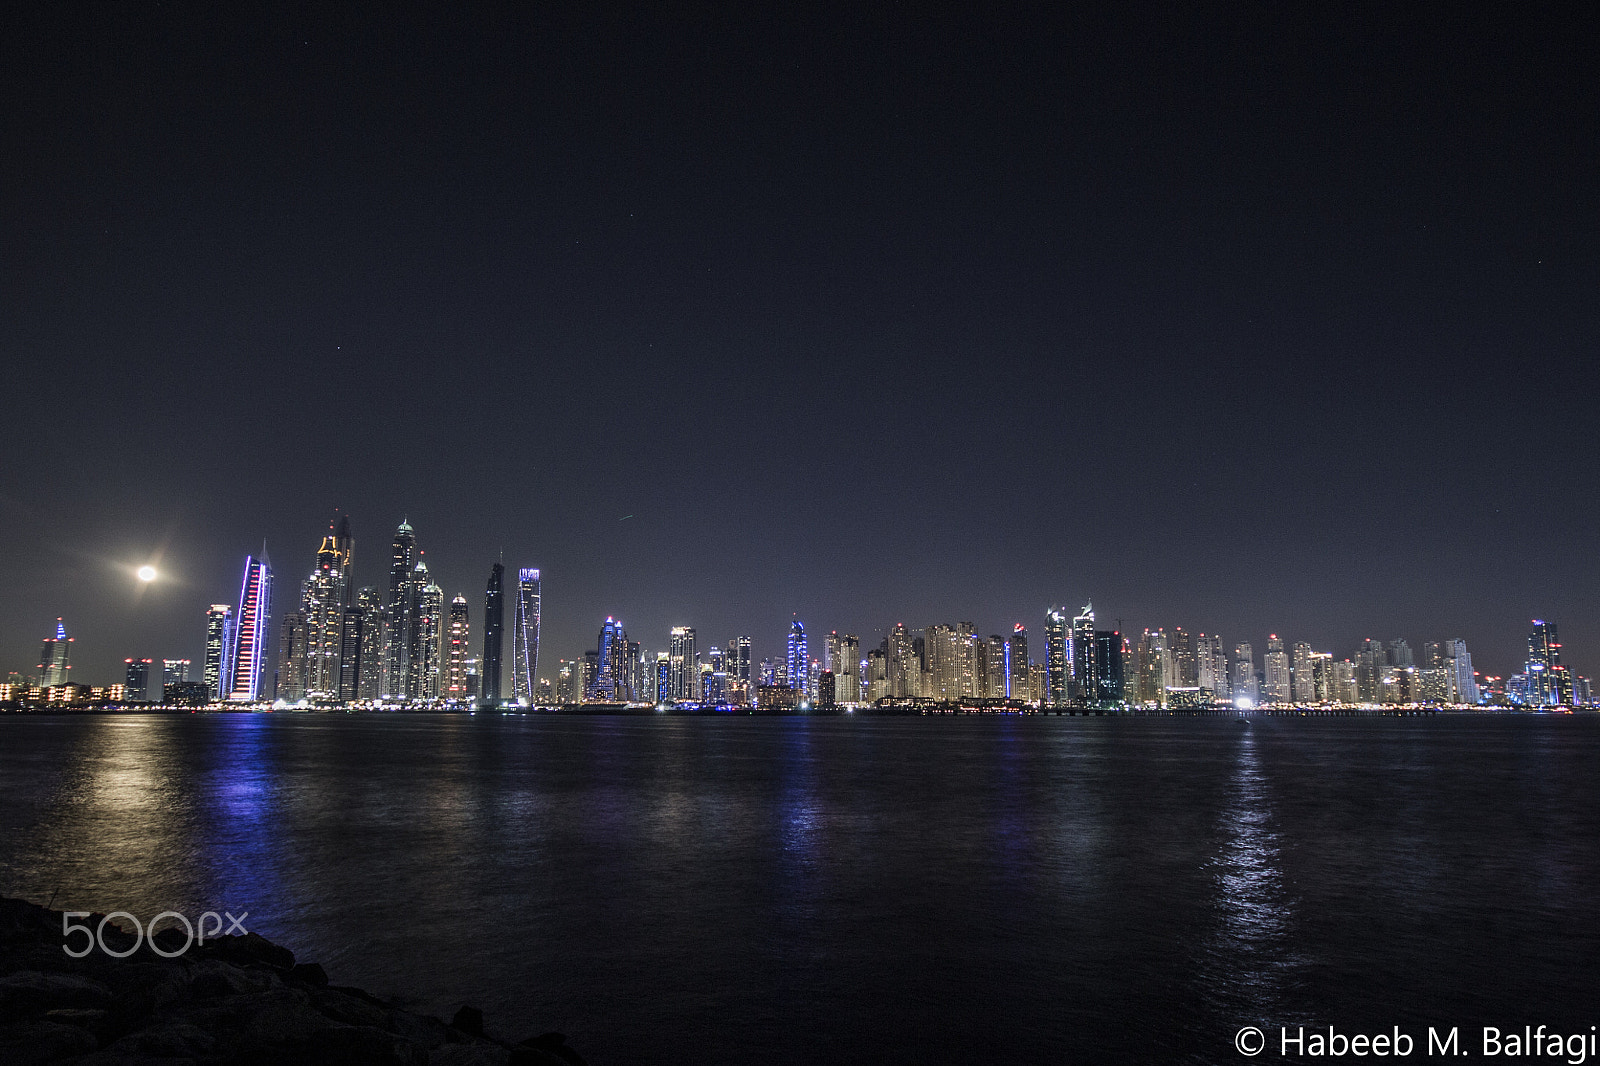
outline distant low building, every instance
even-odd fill
[[[798,691],[789,685],[761,685],[757,691],[757,708],[764,711],[795,711],[798,707]]]

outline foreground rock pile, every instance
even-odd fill
[[[297,964],[291,952],[253,933],[211,939],[170,960],[144,944],[126,958],[114,958],[97,949],[78,959],[63,952],[63,913],[0,896],[0,1062],[9,1066],[61,1062],[114,1066],[129,1064],[390,1064],[428,1066],[583,1066],[583,1060],[554,1032],[512,1044],[485,1034],[481,1012],[464,1006],[448,1024],[435,1017],[410,1012],[356,988],[331,985],[320,964]],[[135,936],[106,925],[105,945],[118,953],[134,946]],[[171,953],[183,947],[184,933],[168,929],[158,934],[158,946]],[[83,920],[96,929],[103,915]]]

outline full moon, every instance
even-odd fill
[[[146,565],[140,567],[137,571],[137,576],[141,581],[148,582],[152,581],[157,577],[157,572],[153,566]]]

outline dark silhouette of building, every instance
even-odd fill
[[[501,699],[504,607],[504,566],[498,562],[493,565],[486,589],[483,656],[480,671],[482,699],[493,704]]]

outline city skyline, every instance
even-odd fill
[[[1252,9],[1219,23],[1198,10],[841,14],[643,12],[632,18],[389,12],[379,21],[313,11],[289,29],[263,13],[38,9],[13,26],[8,143],[4,357],[18,397],[0,431],[0,661],[26,667],[55,616],[73,626],[75,663],[113,678],[126,657],[197,656],[194,610],[230,599],[242,553],[261,543],[292,559],[336,509],[357,526],[356,580],[380,588],[386,533],[404,516],[423,531],[431,582],[476,604],[491,560],[541,567],[550,586],[542,640],[560,658],[588,645],[607,613],[650,635],[692,623],[702,635],[783,633],[791,617],[861,631],[901,618],[971,620],[988,634],[1056,605],[1254,640],[1275,631],[1326,649],[1366,636],[1460,637],[1496,667],[1521,661],[1527,618],[1557,618],[1580,661],[1600,644],[1600,472],[1587,431],[1600,374],[1600,245],[1593,222],[1597,95],[1584,38],[1538,17],[1365,19],[1330,9]]]
[[[971,622],[896,623],[866,630],[886,651],[884,695],[942,698],[1005,696],[1059,706],[1069,702],[1116,703],[1128,692],[1196,688],[1226,698],[1275,703],[1375,700],[1384,667],[1447,667],[1424,698],[1440,702],[1478,702],[1473,661],[1461,637],[1423,640],[1421,663],[1405,637],[1355,640],[1350,651],[1314,650],[1311,641],[1295,639],[1292,658],[1283,637],[1269,633],[1260,673],[1253,668],[1253,643],[1167,624],[1100,629],[1092,602],[1075,615],[1060,606],[1044,611],[1043,659],[1030,660],[1026,622],[988,635]],[[462,593],[452,597],[446,620],[442,588],[432,582],[413,526],[403,519],[391,540],[388,606],[380,606],[381,590],[355,584],[351,524],[346,514],[329,523],[301,589],[301,599],[277,617],[260,618],[256,600],[270,605],[274,575],[266,561],[247,556],[238,608],[213,603],[205,612],[206,688],[223,701],[272,696],[290,701],[429,700],[495,697],[482,677],[501,637],[472,627],[503,611],[503,564],[494,562],[478,608]],[[827,631],[810,655],[805,623],[792,613],[786,637],[769,657],[771,680],[815,699],[820,671],[829,670],[839,702],[869,702],[868,658],[853,654],[843,671],[836,664],[845,645],[862,651],[859,632]],[[621,621],[607,614],[598,638],[572,661],[584,667],[568,694],[582,700],[649,699],[659,692],[647,661],[656,653],[650,641],[629,640]],[[1556,637],[1556,623],[1534,618],[1522,662],[1500,673],[1476,672],[1502,696],[1510,679],[1514,702],[1564,703],[1587,698],[1588,680]],[[739,680],[740,654],[747,685],[752,637],[745,634],[697,652],[694,626],[673,626],[661,650],[667,699],[726,698],[728,680]],[[543,593],[540,568],[522,567],[515,592],[513,700],[535,702],[563,697],[561,676],[537,671]],[[60,616],[29,680],[93,684],[68,672],[69,639]],[[127,698],[146,690],[152,658],[124,658]],[[905,658],[914,635],[919,676],[894,682],[891,661]],[[189,660],[164,659],[162,681],[185,680]],[[381,646],[380,681],[365,669]],[[1025,676],[1030,665],[1043,670],[1044,686]]]

